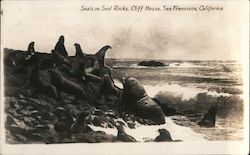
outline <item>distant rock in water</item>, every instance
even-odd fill
[[[212,106],[204,116],[201,120],[202,121],[198,122],[198,125],[205,127],[213,127],[215,126],[216,118],[217,108],[217,104],[213,106]]]
[[[140,66],[147,66],[156,67],[160,67],[165,66],[165,64],[157,61],[142,61],[137,64]]]

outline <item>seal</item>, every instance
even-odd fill
[[[35,42],[30,42],[32,43],[29,43],[27,51],[19,52],[17,52],[12,60],[12,64],[15,66],[25,65],[28,64],[31,59],[35,54],[34,46]]]
[[[71,67],[71,62],[64,56],[57,51],[55,50],[53,50],[51,51],[54,62],[55,62],[56,66],[65,65],[69,67]]]
[[[74,44],[76,52],[75,56],[83,57],[84,56],[84,52],[83,54],[80,44],[76,43]]]
[[[98,60],[101,67],[104,67],[104,63],[105,55],[108,49],[111,49],[111,46],[107,45],[103,47],[94,55],[97,57],[97,61]]]
[[[168,141],[172,142],[173,140],[171,137],[170,133],[168,133],[170,132],[165,129],[158,129],[159,134],[155,139],[156,142]]]
[[[123,80],[123,86],[124,88],[122,94],[122,103],[124,104],[125,108],[126,109],[132,112],[136,115],[142,118],[144,118],[153,121],[153,124],[164,124],[165,122],[165,116],[160,106],[148,96],[142,84],[136,79],[132,77],[128,77]]]
[[[107,73],[110,75],[111,75],[111,71],[110,67],[106,66],[104,63],[105,55],[108,49],[111,49],[111,46],[107,45],[103,47],[97,52],[94,54],[87,54],[83,53],[81,48],[80,44],[76,43],[74,44],[75,46],[76,52],[75,56],[69,58],[71,59],[75,62],[79,62],[84,63],[86,75],[90,75],[88,77],[98,80],[96,76],[98,76],[100,77]]]
[[[85,121],[88,116],[89,116],[89,114],[85,112],[81,112],[81,114],[80,112],[76,118],[76,120],[72,123],[71,127],[67,132],[65,135],[66,138],[68,136],[75,132],[82,132],[80,133],[89,132],[93,130],[88,126],[87,127],[87,123]]]
[[[35,65],[32,70],[28,81],[29,86],[30,86],[34,87],[34,91],[33,89],[32,95],[41,94],[45,94],[53,98],[58,99],[58,93],[56,87],[51,84],[50,74],[49,74],[47,70],[41,71],[40,71],[38,66],[36,65]]]
[[[32,65],[36,64],[36,58],[37,60],[36,53],[34,49],[34,42],[31,42],[28,46],[28,47],[27,51],[22,51],[16,50],[18,51],[12,51],[10,55],[4,60],[6,61],[10,61],[11,66],[12,66],[16,67],[10,72],[7,74],[10,75],[16,73],[25,73],[30,72],[31,66],[34,66]]]
[[[85,99],[86,97],[86,93],[80,85],[64,77],[60,71],[56,69],[49,69],[49,72],[51,76],[51,83],[56,87],[58,91],[62,91],[67,93],[75,95],[76,98],[79,99]]]
[[[100,90],[97,96],[104,95],[114,95],[119,96],[121,91],[121,89],[116,86],[115,85],[113,79],[107,74],[106,73],[103,77],[102,83],[100,87]]]
[[[123,127],[119,125],[116,126],[116,127],[118,131],[117,137],[117,141],[128,142],[136,142],[136,139],[126,133],[125,132]]]
[[[63,35],[61,35],[54,49],[63,56],[66,57],[68,56],[68,54],[65,48],[64,43],[65,40]]]
[[[157,142],[180,142],[183,140],[177,140],[179,139],[175,140],[172,139],[170,134],[168,130],[164,129],[158,129],[159,134],[155,139],[154,141]]]
[[[201,121],[198,122],[198,126],[199,125],[203,127],[214,127],[216,122],[217,105],[217,104],[213,105],[209,108],[209,109],[208,111],[201,120]]]

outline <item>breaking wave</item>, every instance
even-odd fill
[[[183,87],[177,84],[166,84],[162,85],[156,85],[158,86],[146,85],[144,86],[147,92],[150,97],[155,97],[156,94],[161,93],[165,93],[173,95],[171,96],[179,97],[183,100],[188,100],[192,98],[194,98],[200,93],[207,93],[207,95],[216,96],[214,97],[223,96],[230,96],[230,94],[226,93],[218,93],[214,91],[207,91],[209,90],[193,87]]]

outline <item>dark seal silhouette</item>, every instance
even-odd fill
[[[104,67],[104,63],[105,55],[108,49],[111,49],[111,46],[107,45],[103,47],[94,55],[96,56],[98,61],[99,61],[100,67]]]
[[[64,56],[67,57],[68,55],[68,54],[65,48],[64,44],[64,40],[65,40],[63,35],[61,36],[60,37],[55,47],[55,50],[59,52],[57,53],[59,53]]]
[[[82,87],[78,84],[64,77],[62,73],[56,69],[50,69],[49,71],[51,78],[51,83],[56,87],[58,91],[62,91],[67,93],[75,95],[76,98],[79,99],[86,99],[86,93]]]
[[[84,56],[84,54],[81,48],[80,44],[76,43],[74,44],[76,52],[75,56],[79,56],[80,57]]]
[[[118,131],[117,137],[117,141],[128,142],[136,142],[135,138],[134,138],[126,133],[125,132],[123,127],[119,125],[116,126],[116,127]]]
[[[27,51],[19,52],[16,53],[12,59],[12,63],[14,66],[27,65],[31,60],[34,56],[35,55],[35,51],[34,46],[35,42],[31,42],[28,46],[28,47]]]
[[[58,99],[58,93],[56,88],[53,84],[52,86],[50,75],[48,71],[46,70],[39,70],[39,69],[38,65],[35,65],[32,70],[28,81],[30,87],[33,87],[32,95],[43,94],[45,94],[53,98]]]
[[[71,67],[71,62],[64,56],[57,51],[56,50],[52,50],[51,52],[53,57],[53,60],[56,66],[67,65],[65,66]]]
[[[143,86],[137,79],[131,77],[129,78],[124,79],[123,83],[124,87],[122,94],[122,103],[124,104],[125,108],[126,109],[132,112],[136,115],[142,118],[145,118],[149,120],[153,121],[154,124],[164,124],[165,122],[165,116],[160,106],[148,96]]]
[[[217,105],[218,104],[216,104],[212,106],[211,106],[208,111],[201,120],[202,121],[198,122],[198,126],[199,125],[203,127],[214,127],[216,122]]]
[[[103,77],[101,86],[100,87],[99,95],[119,95],[121,91],[121,89],[116,86],[115,85],[113,79],[107,74],[106,73]]]
[[[165,129],[158,129],[158,131],[160,135],[158,135],[155,139],[156,142],[161,142],[165,141],[172,142],[173,140],[171,137],[170,133],[168,133],[170,132]]]

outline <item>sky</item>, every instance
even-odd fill
[[[158,59],[193,60],[240,60],[244,55],[246,48],[248,33],[246,29],[248,25],[248,14],[247,9],[248,5],[235,1],[230,2],[224,1],[218,2],[208,2],[204,1],[194,2],[190,1],[185,3],[181,2],[165,1],[92,1],[85,1],[23,1],[4,1],[2,7],[3,12],[1,20],[1,41],[2,47],[25,50],[31,41],[35,41],[35,51],[50,52],[54,47],[60,35],[64,35],[65,39],[65,46],[70,56],[75,54],[74,43],[79,43],[85,53],[96,53],[103,45],[108,45],[112,46],[112,50],[108,51],[107,58],[137,58]],[[109,11],[104,12],[84,11],[80,11],[82,5],[89,7],[98,7],[115,5],[124,6],[138,5],[161,6],[165,5],[172,8],[175,5],[187,7],[191,7],[203,5],[223,7],[223,11],[197,11],[199,12],[185,11],[137,12]]]

